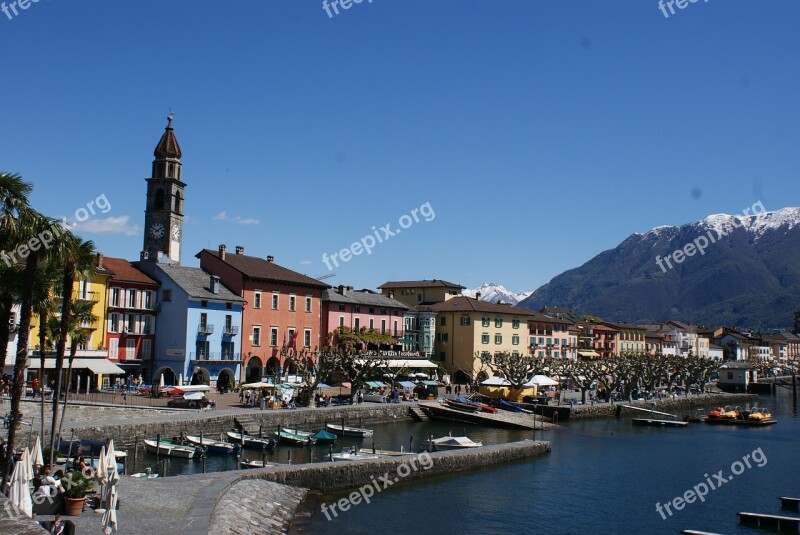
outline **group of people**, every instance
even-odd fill
[[[457,395],[462,395],[462,386],[463,388],[463,393],[466,394],[474,393],[478,392],[478,387],[477,383],[471,385],[466,383],[465,385],[457,384],[453,385],[448,383],[445,387],[445,393],[450,394],[454,393]]]

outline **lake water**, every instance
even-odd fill
[[[729,534],[764,533],[739,526],[736,512],[745,511],[780,514],[779,496],[800,496],[799,460],[800,418],[788,392],[780,391],[776,397],[762,396],[760,404],[772,410],[779,424],[763,428],[739,428],[691,423],[686,429],[633,428],[629,418],[569,422],[559,430],[542,434],[552,442],[552,453],[531,460],[478,471],[397,484],[374,496],[370,504],[361,503],[329,521],[320,509],[320,503],[332,503],[350,493],[342,492],[310,498],[305,505],[310,516],[299,521],[292,533],[335,534],[369,534],[410,530],[431,533],[481,534],[486,533],[629,534],[634,533],[675,534],[686,528]],[[692,502],[670,516],[662,506],[706,480],[708,476],[718,489],[709,491],[704,502]],[[467,428],[468,436],[491,443],[530,437],[530,433]],[[722,469],[725,480],[731,476],[732,465],[748,454],[751,468],[736,464],[732,470],[743,472],[722,484],[713,475]],[[415,424],[414,430],[424,432],[425,424]],[[664,519],[656,509],[656,503],[661,503]],[[380,433],[393,432],[391,424]],[[397,425],[395,442],[402,432]],[[437,431],[451,426],[438,424]]]

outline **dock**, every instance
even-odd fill
[[[754,526],[760,528],[775,529],[781,531],[787,531],[787,528],[791,528],[796,533],[800,524],[800,517],[793,517],[746,512],[738,512],[740,524],[750,526]]]
[[[476,412],[472,413],[450,408],[436,402],[425,402],[418,405],[429,417],[435,419],[462,422],[483,425],[489,427],[494,427],[531,430],[538,429],[553,429],[559,427],[551,423],[545,423],[540,415],[536,415],[499,410],[495,413]]]
[[[781,505],[782,509],[791,511],[800,512],[800,498],[784,497],[780,497]]]
[[[688,426],[688,422],[683,421],[667,420],[658,419],[640,418],[633,418],[631,423],[635,426],[662,427],[678,427],[680,428]]]
[[[722,535],[715,533],[702,531],[692,530],[683,530],[681,533],[684,535]]]

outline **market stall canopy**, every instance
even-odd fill
[[[174,388],[183,392],[208,392],[212,390],[211,386],[205,385],[185,385]]]
[[[397,383],[397,384],[407,390],[412,390],[416,388],[416,384],[412,382],[408,381],[401,381]]]
[[[506,379],[502,377],[497,376],[493,376],[482,382],[481,385],[486,386],[510,386],[511,383]]]
[[[126,372],[117,365],[106,359],[82,358],[76,358],[73,362],[73,369],[89,369],[92,373],[99,374],[123,374]],[[31,369],[39,369],[41,363],[39,358],[30,358],[28,368]],[[45,369],[55,369],[56,359],[48,358],[45,361]],[[65,370],[69,364],[65,358],[64,366]]]
[[[546,376],[542,375],[536,375],[529,380],[525,386],[533,384],[540,386],[555,386],[559,384],[558,382]]]
[[[578,355],[584,357],[598,357],[601,355],[600,354],[594,351],[578,351]]]
[[[245,384],[241,385],[241,388],[250,389],[270,388],[274,388],[276,384],[270,383],[260,382],[257,382],[253,383]]]
[[[388,386],[388,385],[378,381],[367,381],[365,384],[370,387],[375,389],[384,388]]]

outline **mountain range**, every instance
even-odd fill
[[[462,294],[470,297],[475,298],[478,292],[480,293],[480,300],[492,303],[496,303],[500,302],[512,305],[516,305],[521,301],[530,296],[532,292],[521,292],[515,293],[510,291],[503,286],[489,282],[482,284],[479,288],[463,290]]]
[[[679,226],[659,226],[643,234],[634,233],[613,249],[602,252],[581,266],[562,273],[521,301],[519,306],[535,310],[548,306],[568,307],[581,314],[590,314],[611,321],[643,323],[676,320],[703,325],[743,326],[762,329],[784,327],[792,325],[794,312],[800,309],[800,208],[792,207],[750,216],[712,215],[700,221]]]

